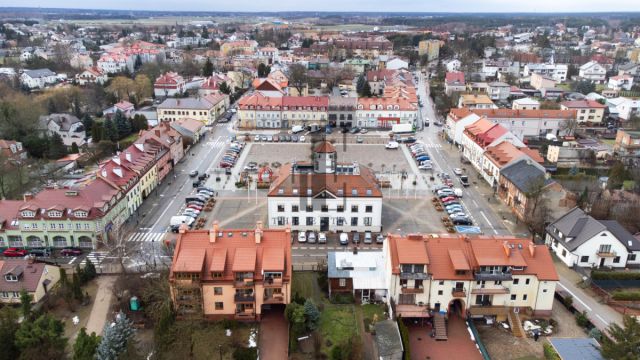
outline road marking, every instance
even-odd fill
[[[575,299],[579,302],[590,312],[592,311],[592,308],[590,307],[578,297],[571,291],[561,283],[559,281],[558,285],[559,285],[566,291]]]
[[[496,234],[498,234],[498,232],[494,227],[487,217],[486,216],[483,211],[480,211],[480,213],[487,222],[491,228],[494,232]]]
[[[479,207],[478,203],[473,199],[472,200],[472,201],[476,207]]]
[[[78,257],[73,257],[68,263],[69,265],[73,263],[77,258]]]
[[[606,325],[608,326],[609,324],[609,322],[608,322],[604,319],[598,314],[594,315]]]

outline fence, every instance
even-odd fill
[[[481,339],[473,321],[474,320],[468,319],[466,322],[474,338],[478,348],[484,360],[489,360],[491,359],[488,352]]]
[[[326,271],[326,265],[315,263],[307,263],[295,264],[295,263],[292,265],[293,271]]]
[[[603,289],[609,290],[613,289],[640,288],[640,280],[595,280],[591,279],[592,283]]]

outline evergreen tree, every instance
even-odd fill
[[[311,299],[307,299],[304,304],[303,309],[304,307],[305,320],[306,326],[309,331],[313,331],[313,330],[317,329],[319,323],[320,317],[320,312],[316,305]]]
[[[32,307],[32,303],[33,297],[28,293],[27,293],[25,289],[22,289],[20,293],[20,307],[22,315],[25,319],[29,319],[31,315]]]
[[[224,81],[219,85],[219,89],[223,94],[227,94],[227,95],[231,93],[231,89],[228,84]]]
[[[84,294],[82,292],[80,276],[79,269],[81,273],[81,271],[78,266],[77,269],[72,276],[71,290],[73,295],[73,298],[79,301],[83,299]]]
[[[356,90],[359,95],[362,96],[362,95],[366,81],[367,82],[365,77],[364,74],[361,74],[358,78],[356,85]]]
[[[203,76],[208,77],[212,76],[214,70],[213,65],[209,57],[207,57],[207,59],[203,68]]]
[[[36,133],[32,133],[28,135],[23,139],[23,144],[29,155],[36,158],[43,158],[46,154],[48,147],[48,141],[49,143],[48,137],[44,136],[45,137],[38,136]]]
[[[99,123],[95,123],[92,127],[91,132],[92,141],[93,143],[97,143],[103,139],[103,130],[104,130],[103,126]]]
[[[141,68],[143,64],[140,55],[137,55],[135,61],[134,66],[134,70],[137,71]]]
[[[609,359],[631,360],[640,358],[640,321],[633,317],[626,315],[623,320],[623,327],[613,322],[609,327],[609,336],[604,336],[601,351],[604,358]]]
[[[86,264],[84,270],[83,268],[81,279],[83,283],[90,281],[96,277],[97,275],[96,269],[94,265],[91,261],[90,259],[86,259]]]
[[[107,140],[114,142],[118,140],[119,140],[118,130],[115,123],[109,118],[107,118],[104,123],[104,133],[102,139]]]
[[[23,321],[16,333],[16,339],[15,343],[20,351],[20,359],[39,359],[48,360],[63,359],[65,356],[65,348],[67,344],[67,340],[64,336],[64,324],[49,314],[45,314],[33,321]]]
[[[82,119],[83,125],[85,129],[86,134],[87,133],[91,132],[93,127],[94,121],[92,117],[88,114],[85,114]]]
[[[147,119],[144,115],[140,114],[136,114],[131,120],[132,132],[138,132],[141,130],[147,130],[148,128],[148,123]]]
[[[364,97],[371,97],[372,95],[371,89],[370,85],[368,81],[366,81],[363,88],[362,95]]]
[[[16,334],[20,326],[18,322],[18,315],[14,309],[8,306],[5,306],[0,309],[0,337],[3,341],[0,341],[0,358],[5,359],[17,359],[19,356],[19,350],[15,343]]]
[[[86,328],[83,327],[80,331],[78,335],[75,343],[73,347],[73,360],[93,360],[98,346],[100,342],[100,337],[93,332],[90,335],[86,333]]]
[[[116,126],[118,135],[118,139],[121,139],[131,134],[132,127],[131,126],[131,122],[125,116],[121,111],[117,111],[115,115],[114,121]]]
[[[124,313],[120,312],[116,317],[115,323],[107,324],[106,323],[101,341],[97,349],[95,359],[98,360],[110,360],[117,359],[121,354],[127,350],[129,342],[134,334],[135,330],[131,321],[127,319]]]
[[[73,142],[72,144],[70,153],[75,154],[79,153],[79,148],[76,142]]]
[[[47,154],[48,158],[53,159],[59,159],[67,154],[67,149],[63,141],[61,136],[57,133],[53,133],[50,138],[48,144],[48,149]]]

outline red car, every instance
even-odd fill
[[[195,204],[190,204],[186,207],[189,208],[190,208],[200,211],[204,208],[203,207]]]
[[[65,248],[60,251],[60,255],[63,256],[77,256],[82,254],[82,250],[77,248]]]
[[[6,257],[23,257],[27,255],[28,254],[27,250],[11,247],[13,248],[8,248],[4,250],[3,255]]]
[[[448,196],[446,197],[441,199],[441,200],[443,203],[448,202],[454,200],[458,199],[457,198],[453,196]]]

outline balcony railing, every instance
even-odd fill
[[[424,287],[422,286],[418,287],[402,287],[401,289],[401,293],[404,294],[415,294],[424,293]]]
[[[282,287],[283,282],[281,278],[268,278],[270,279],[265,279],[263,285],[265,287]]]
[[[608,251],[602,250],[598,250],[597,255],[601,257],[615,257],[617,256],[615,251],[607,250]]]
[[[511,291],[509,289],[503,286],[495,285],[497,286],[485,287],[476,287],[471,290],[471,294],[487,295],[500,294],[507,294]]]
[[[512,274],[509,272],[476,272],[474,275],[475,280],[478,281],[508,281],[512,280]]]
[[[234,297],[234,301],[237,302],[254,302],[255,300],[255,295],[253,294],[235,294]]]
[[[234,315],[235,318],[239,320],[250,320],[255,318],[255,312],[252,310],[245,310],[243,311],[237,311]]]
[[[466,289],[464,288],[452,288],[452,296],[455,297],[466,297]]]
[[[246,278],[248,279],[236,280],[234,283],[234,287],[238,288],[242,288],[253,287],[254,285],[254,280],[251,278]]]
[[[400,275],[400,279],[407,280],[425,280],[429,279],[429,274],[425,273],[414,273],[402,272]]]

